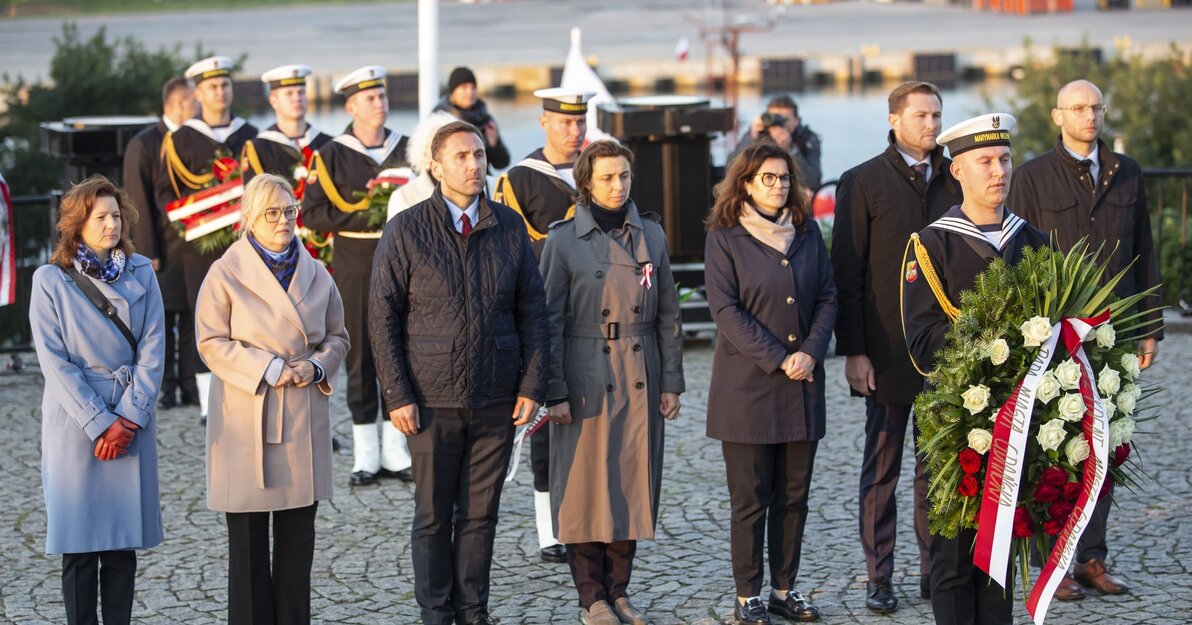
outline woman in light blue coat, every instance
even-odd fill
[[[42,478],[47,511],[46,553],[63,555],[63,590],[68,624],[97,624],[97,603],[101,593],[104,625],[130,623],[136,567],[135,550],[159,545],[163,534],[158,490],[155,403],[163,373],[164,337],[163,306],[157,281],[149,259],[135,254],[128,234],[137,213],[108,179],[95,175],[71,189],[62,199],[57,227],[59,239],[50,262],[34,274],[30,319],[40,367],[46,381],[42,405]],[[86,289],[95,289],[101,297],[88,297]],[[98,309],[106,301],[110,315]]]

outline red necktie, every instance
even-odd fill
[[[924,162],[914,164],[913,168],[920,176],[924,182],[927,182],[927,176],[928,164]]]
[[[464,238],[468,238],[472,230],[472,226],[471,221],[467,214],[461,214],[461,233]]]

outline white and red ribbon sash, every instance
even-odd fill
[[[1099,493],[1106,471],[1108,456],[1108,425],[1102,402],[1093,383],[1094,375],[1083,348],[1083,340],[1093,328],[1109,320],[1107,311],[1092,319],[1065,318],[1053,327],[1051,336],[1041,347],[1027,374],[997,414],[990,451],[974,550],[974,563],[1005,588],[1012,541],[1013,520],[1026,459],[1026,449],[1037,388],[1054,354],[1057,343],[1062,338],[1068,351],[1082,368],[1080,391],[1086,406],[1082,427],[1090,445],[1090,456],[1084,467],[1083,490],[1042,573],[1034,585],[1027,607],[1036,623],[1041,625],[1052,597],[1072,557],[1076,543],[1091,517],[1090,493]]]
[[[542,407],[534,419],[520,430],[516,435],[513,443],[514,447],[512,458],[507,469],[507,473],[504,482],[511,482],[516,474],[522,453],[522,447],[526,438],[533,435],[545,426],[548,421],[546,414],[546,408]]]
[[[642,272],[642,276],[639,283],[647,289],[651,289],[653,285],[654,267],[652,263],[646,263],[643,267]]]
[[[169,202],[166,207],[168,219],[172,222],[182,220],[198,214],[210,211],[221,211],[231,204],[238,201],[243,195],[244,187],[241,180],[235,179],[197,192],[182,198]]]

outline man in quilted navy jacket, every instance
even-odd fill
[[[489,578],[501,490],[511,453],[515,426],[528,422],[538,411],[546,391],[549,332],[543,284],[522,219],[515,211],[484,197],[486,161],[481,131],[464,122],[451,122],[437,132],[432,142],[431,174],[441,183],[429,199],[398,214],[386,227],[375,256],[370,297],[370,333],[383,399],[392,423],[408,438],[415,480],[415,511],[412,530],[412,552],[416,597],[426,625],[487,625],[497,622],[488,615]]]

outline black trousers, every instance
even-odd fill
[[[201,360],[198,354],[195,333],[193,313],[186,310],[166,310],[164,314],[165,334],[164,372],[161,390],[162,396],[176,400],[179,389],[184,399],[197,402],[197,389],[194,377],[198,364]]]
[[[933,535],[931,546],[931,601],[936,625],[1013,625],[1013,595],[1014,563],[1012,557],[1007,574],[1008,588],[1003,589],[975,565],[972,558],[972,550],[976,534],[976,530],[964,530],[954,539]]]
[[[182,243],[178,262],[181,262],[183,280],[187,295],[188,308],[179,321],[179,359],[180,377],[185,378],[196,373],[209,373],[209,369],[199,356],[194,328],[194,314],[197,309],[197,298],[203,282],[212,264],[222,256],[222,252],[202,253],[192,244]]]
[[[731,559],[737,595],[748,597],[760,595],[763,579],[763,546],[768,532],[771,587],[782,590],[793,590],[799,566],[804,529],[808,510],[807,504],[817,441],[800,441],[781,444],[749,444],[722,442],[731,507],[730,534]]]
[[[226,513],[229,538],[228,625],[308,625],[311,621],[310,598],[310,582],[315,540],[314,523],[318,502],[306,507],[270,512]],[[272,567],[270,563],[270,520],[272,516]]]
[[[65,608],[68,625],[99,625],[97,605],[102,594],[103,625],[128,625],[131,621],[137,563],[135,551],[127,550],[68,554],[63,554],[62,585]]]
[[[425,625],[445,625],[475,621],[488,615],[490,573],[501,492],[512,449],[514,430],[511,414],[515,403],[510,401],[470,410],[420,407],[420,432],[408,439],[415,482],[415,509],[412,527],[412,556],[415,579],[415,594]]]
[[[614,602],[619,598],[628,596],[626,590],[629,583],[636,551],[636,541],[626,540],[610,543],[594,542],[571,544],[566,545],[567,559],[579,597],[580,606],[585,609],[600,601]]]
[[[859,525],[861,542],[866,561],[868,577],[872,579],[892,576],[894,568],[893,554],[896,546],[897,522],[896,491],[900,476],[905,437],[913,406],[907,405],[880,404],[871,397],[866,397],[865,442],[860,479],[859,504]],[[930,539],[927,500],[928,485],[920,458],[916,455],[914,482],[914,527],[920,555],[919,566],[921,575],[927,576],[930,571]]]
[[[368,307],[370,272],[361,272],[353,268],[346,269],[339,267],[333,275],[343,301],[345,327],[349,335],[350,346],[345,358],[344,365],[348,379],[346,393],[346,400],[354,425],[376,424],[379,411],[379,395],[375,364],[368,329]]]
[[[1103,561],[1107,558],[1108,552],[1106,543],[1107,523],[1112,503],[1109,496],[1099,500],[1095,506],[1091,517],[1079,541],[1078,541],[1075,561],[1083,563],[1095,558]]]
[[[531,437],[531,464],[534,490],[538,492],[549,492],[550,488],[549,478],[550,436],[549,428],[552,426],[549,422],[542,427]]]

